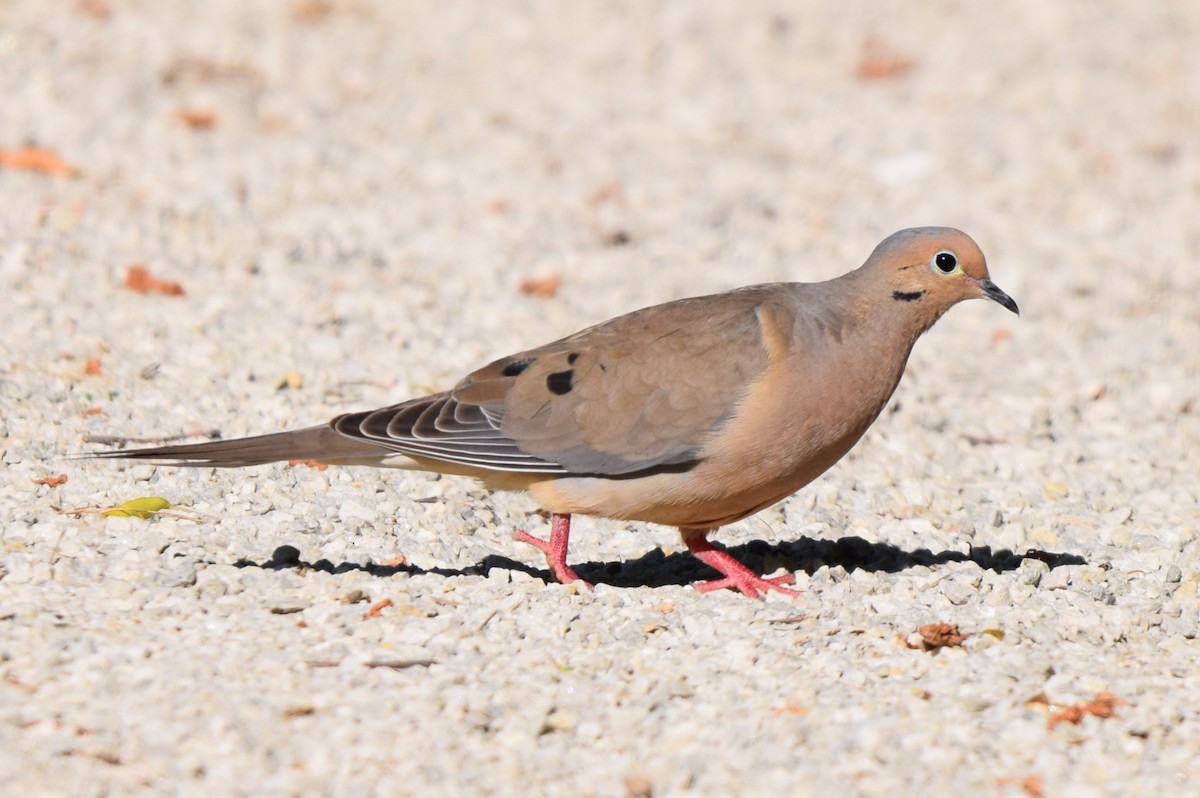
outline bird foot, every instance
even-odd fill
[[[719,589],[728,588],[736,588],[748,597],[760,599],[764,598],[763,594],[772,590],[791,596],[800,595],[800,591],[780,587],[780,585],[794,583],[794,576],[790,574],[777,577],[759,577],[750,572],[745,576],[728,576],[720,579],[701,582],[694,585],[695,589],[700,592],[708,592]]]
[[[514,540],[532,545],[542,551],[555,579],[564,585],[578,581],[590,589],[593,585],[581,579],[578,575],[565,561],[569,542],[570,514],[552,514],[550,540],[544,540],[533,536],[522,530],[515,531],[512,536]]]
[[[797,596],[801,592],[780,586],[794,582],[794,576],[790,574],[768,578],[757,575],[727,552],[713,546],[703,536],[685,537],[685,543],[694,556],[706,564],[723,574],[724,578],[701,582],[693,585],[700,593],[726,588],[735,588],[748,597],[762,600],[766,593],[773,590],[789,596]]]

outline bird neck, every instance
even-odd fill
[[[906,360],[915,341],[939,319],[946,309],[932,297],[905,293],[896,289],[889,280],[883,279],[867,265],[831,281],[845,306],[843,310],[853,329],[872,346],[883,346],[889,351],[901,353]]]

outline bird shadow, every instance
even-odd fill
[[[886,543],[872,542],[857,536],[847,536],[834,540],[805,538],[773,544],[755,541],[726,548],[731,555],[758,573],[772,572],[781,567],[791,572],[802,571],[811,576],[823,567],[841,567],[847,572],[855,571],[897,573],[917,566],[934,567],[950,563],[973,562],[980,568],[1000,573],[1016,570],[1024,559],[1040,560],[1053,568],[1069,565],[1084,565],[1087,561],[1078,555],[1033,549],[1020,553],[1005,549],[993,550],[990,546],[971,547],[967,552],[948,550],[936,552],[923,548],[908,550]],[[302,559],[296,546],[284,545],[277,548],[270,559],[261,562],[245,559],[234,562],[235,567],[252,567],[270,570],[310,570],[330,573],[363,572],[382,578],[402,573],[413,575],[434,574],[444,576],[486,576],[494,569],[522,572],[549,582],[553,580],[549,571],[500,555],[488,555],[476,564],[461,568],[425,567],[408,563],[391,564],[344,562],[336,564],[326,559],[309,562]],[[589,582],[617,587],[649,587],[680,586],[717,576],[712,570],[686,552],[666,553],[659,548],[632,560],[605,562],[592,561],[571,565],[582,578]]]

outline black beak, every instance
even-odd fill
[[[1020,315],[1019,307],[1013,299],[989,279],[984,279],[977,282],[984,295],[1015,314]]]

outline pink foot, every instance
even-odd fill
[[[794,577],[790,574],[768,578],[757,575],[727,552],[713,546],[702,534],[694,535],[684,534],[684,541],[691,553],[703,562],[725,576],[720,579],[697,583],[695,587],[700,593],[725,588],[736,588],[750,598],[762,599],[765,593],[772,590],[791,596],[799,595],[799,591],[784,588],[780,585],[793,583]]]
[[[551,535],[548,541],[537,538],[521,530],[514,532],[512,536],[515,540],[535,546],[542,551],[555,578],[563,584],[579,581],[591,589],[592,585],[582,580],[573,569],[566,564],[566,557],[568,548],[570,528],[570,514],[552,513],[551,518]]]

